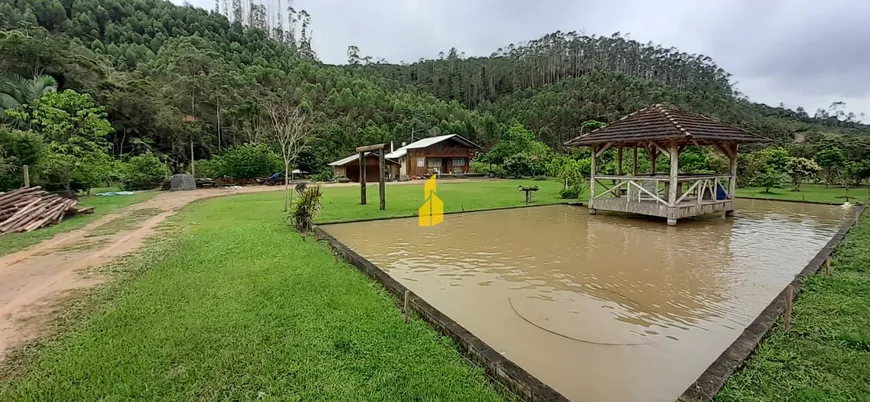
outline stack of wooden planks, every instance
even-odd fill
[[[93,213],[93,208],[77,208],[78,201],[61,197],[57,195],[44,191],[39,187],[31,187],[16,190],[5,193],[0,193],[0,235],[9,233],[28,232],[47,226],[59,223],[64,217],[79,214]]]

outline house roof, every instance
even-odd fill
[[[471,148],[481,149],[481,147],[474,143],[457,134],[451,134],[447,135],[425,138],[404,146],[386,155],[387,158],[401,158],[407,154],[407,150],[412,149],[425,148],[431,146],[449,139],[451,139]]]
[[[327,165],[331,166],[342,166],[352,162],[358,161],[358,154],[354,154],[336,161],[332,162]],[[390,155],[385,155],[385,159],[387,163],[392,163],[397,164],[399,163],[388,156]],[[376,152],[365,152],[365,157],[367,158],[373,155],[377,156],[379,154]]]
[[[741,143],[748,143],[769,142],[768,138],[745,130],[720,123],[706,117],[689,113],[666,105],[658,104],[634,112],[609,125],[597,129],[568,141],[564,145],[573,146],[586,146],[614,142],[630,143],[665,140],[669,141],[676,140],[682,143],[704,145],[708,145],[718,141],[727,141]]]

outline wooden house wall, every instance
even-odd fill
[[[470,162],[474,154],[475,149],[463,145],[455,141],[447,140],[426,148],[408,149],[405,159],[406,174],[410,176],[426,176],[432,172],[435,167],[429,167],[429,158],[441,158],[441,164],[437,167],[441,173],[453,173],[457,170],[467,174],[469,168]],[[464,160],[464,166],[456,166],[454,163],[454,158]],[[422,162],[422,167],[418,165]]]

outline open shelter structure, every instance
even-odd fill
[[[358,165],[361,176],[359,181],[361,192],[360,204],[364,206],[367,202],[366,193],[367,174],[366,163],[367,155],[373,152],[377,154],[378,162],[379,201],[379,210],[385,210],[386,206],[385,201],[386,196],[385,192],[386,160],[385,155],[386,143],[379,144],[357,147],[358,157],[359,162]]]
[[[682,111],[666,105],[657,104],[630,114],[615,122],[568,141],[566,145],[575,147],[588,146],[592,149],[591,175],[589,204],[590,214],[599,210],[614,211],[666,218],[668,225],[675,225],[678,219],[723,212],[729,217],[733,212],[733,200],[736,189],[737,167],[737,152],[740,144],[766,142],[771,141],[760,135],[719,123],[708,118]],[[679,154],[688,146],[713,147],[730,161],[730,174],[679,174]],[[604,152],[614,147],[617,152],[617,175],[598,174],[598,160]],[[647,174],[638,173],[638,149],[646,150],[650,163],[650,168]],[[664,174],[656,171],[656,162],[659,155],[667,155],[670,160],[670,171]],[[626,174],[623,169],[623,153],[626,148],[634,152],[631,174]]]
[[[376,182],[379,180],[380,156],[380,152],[387,152],[387,150],[364,152],[365,162],[364,166],[361,170],[359,162],[359,153],[354,154],[328,164],[333,168],[335,177],[345,177],[352,182],[359,182],[364,177],[370,182]],[[385,159],[385,164],[387,165],[389,173],[387,180],[394,180],[398,179],[399,163],[392,159]]]

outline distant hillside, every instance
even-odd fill
[[[301,168],[313,172],[324,167],[325,163],[348,155],[357,145],[406,140],[414,133],[418,136],[451,131],[483,143],[490,143],[499,135],[494,119],[468,110],[457,102],[444,101],[385,76],[361,77],[340,67],[321,65],[307,49],[311,39],[304,10],[301,35],[288,31],[279,35],[231,21],[222,15],[196,8],[179,6],[160,0],[13,0],[0,3],[0,75],[19,74],[26,79],[42,73],[55,77],[61,89],[71,89],[92,95],[98,105],[106,107],[115,133],[110,133],[114,156],[151,150],[165,156],[177,166],[189,163],[192,142],[196,159],[204,159],[230,146],[262,139],[268,118],[267,105],[279,99],[301,105],[313,118],[318,139],[304,152]],[[183,124],[185,114],[196,116],[196,123]]]
[[[262,9],[250,10],[246,24],[239,23],[237,1],[228,13],[236,23],[221,14],[159,0],[13,0],[0,3],[0,76],[21,75],[25,80],[44,73],[55,77],[60,87],[90,94],[98,105],[105,107],[115,132],[109,134],[115,157],[150,150],[169,159],[176,168],[191,162],[191,143],[195,159],[205,159],[227,147],[263,139],[268,120],[267,106],[278,100],[300,105],[314,120],[317,139],[303,154],[300,168],[314,172],[362,144],[401,141],[448,132],[460,134],[487,147],[496,142],[505,124],[517,121],[532,129],[541,140],[558,149],[564,141],[578,134],[580,125],[586,120],[610,121],[652,103],[666,102],[762,133],[786,144],[798,133],[810,140],[831,133],[870,135],[869,126],[847,121],[839,110],[817,119],[802,112],[754,104],[742,99],[729,82],[730,76],[707,57],[640,43],[621,36],[593,37],[557,32],[535,41],[498,50],[489,57],[466,58],[454,49],[436,60],[424,60],[406,66],[372,62],[351,46],[348,66],[330,66],[319,63],[310,48],[311,33],[307,28],[310,16],[301,10],[287,15],[294,23],[280,29],[265,22]],[[193,115],[195,123],[184,123],[184,118]],[[295,22],[300,22],[301,32],[295,32]]]
[[[359,49],[351,48],[348,69],[389,77],[419,88],[445,100],[455,100],[473,109],[490,112],[501,121],[514,119],[533,129],[541,139],[554,146],[579,133],[579,127],[586,120],[610,121],[652,103],[668,102],[694,112],[712,116],[785,142],[791,141],[798,132],[810,137],[816,134],[831,133],[870,135],[870,126],[859,123],[841,110],[820,111],[813,118],[800,108],[796,111],[749,102],[732,87],[729,74],[719,67],[709,57],[680,52],[676,49],[640,43],[617,34],[607,37],[585,36],[572,33],[555,32],[533,41],[500,49],[488,57],[466,58],[454,48],[436,60],[422,60],[409,65],[373,63],[359,56]]]

